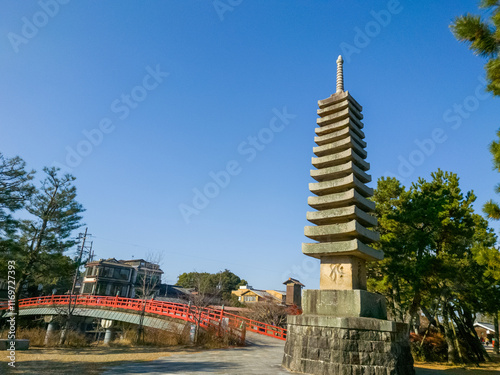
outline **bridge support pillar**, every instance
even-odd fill
[[[109,344],[114,338],[115,331],[114,328],[110,327],[111,328],[107,328],[105,332],[104,343],[105,344]]]
[[[52,315],[49,319],[46,334],[44,340],[44,345],[46,346],[49,344],[50,340],[54,333],[54,332],[57,328],[57,323],[54,321]]]

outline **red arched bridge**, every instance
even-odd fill
[[[196,324],[207,329],[212,328],[219,329],[223,327],[242,329],[286,341],[286,329],[278,327],[226,312],[222,309],[192,306],[187,304],[150,300],[103,296],[81,296],[53,295],[41,297],[28,298],[19,300],[19,315],[54,315],[61,311],[71,303],[75,308],[74,315],[84,316],[99,317],[107,319],[134,322],[124,317],[133,315],[138,316],[144,312],[153,322],[159,318],[180,320]],[[0,302],[0,311],[8,308],[8,302]],[[145,322],[145,325],[159,328],[158,324]],[[102,316],[104,311],[108,312],[107,316]],[[118,314],[122,312],[127,314]]]

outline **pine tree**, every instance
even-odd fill
[[[480,7],[492,12],[490,20],[484,20],[478,15],[467,14],[456,18],[450,27],[454,35],[459,41],[469,43],[469,47],[475,54],[489,59],[485,66],[486,75],[488,82],[487,90],[491,92],[496,96],[500,96],[500,59],[499,55],[500,47],[500,0],[481,0]]]
[[[488,59],[485,67],[488,83],[487,90],[491,92],[496,96],[500,96],[500,59],[499,55],[500,47],[500,0],[482,0],[479,6],[492,12],[490,20],[483,20],[480,16],[468,14],[456,18],[451,26],[452,31],[456,38],[463,42],[470,43],[470,48],[475,54]],[[489,219],[500,220],[500,208],[499,204],[490,199],[483,207],[483,210]],[[493,156],[494,168],[500,172],[500,130],[497,133],[497,140],[492,142],[490,146],[490,152]],[[498,338],[498,309],[495,304],[497,300],[490,298],[490,300],[495,300],[494,308],[490,312],[494,317],[496,329],[495,353],[499,353]],[[497,292],[497,284],[493,287],[491,295]],[[500,193],[500,183],[496,188],[496,193]],[[489,251],[493,253],[499,252],[495,249]]]
[[[12,216],[11,213],[24,207],[25,204],[34,191],[34,187],[30,184],[33,177],[34,171],[25,171],[25,163],[20,157],[6,158],[0,151],[0,240],[6,240],[15,232],[16,226],[16,222]]]
[[[379,179],[373,199],[377,205],[378,230],[381,235],[379,246],[385,255],[384,261],[369,264],[369,269],[372,276],[369,288],[386,296],[394,319],[409,323],[416,322],[419,310],[423,312],[432,324],[442,332],[447,344],[449,362],[483,361],[486,355],[473,327],[473,317],[476,312],[492,311],[487,292],[495,286],[485,269],[486,265],[479,263],[476,249],[484,249],[483,254],[494,252],[496,238],[485,219],[474,212],[473,205],[475,197],[472,192],[462,193],[458,178],[455,174],[439,170],[431,175],[432,179],[428,181],[421,178],[407,190],[395,178]]]
[[[72,175],[59,176],[57,168],[44,168],[46,177],[42,182],[41,186],[32,196],[25,209],[31,218],[21,220],[14,248],[1,255],[16,262],[16,279],[14,312],[19,313],[19,299],[27,281],[44,272],[46,262],[56,261],[61,258],[62,254],[77,242],[71,238],[71,233],[82,225],[80,213],[84,211],[83,207],[76,201],[76,187],[72,184],[75,179]]]

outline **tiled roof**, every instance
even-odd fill
[[[288,279],[288,280],[283,283],[284,284],[286,285],[291,283],[299,285],[303,287],[304,287],[306,286],[299,281],[295,279],[291,278]]]
[[[492,331],[490,332],[495,332],[494,325],[489,323],[476,322],[475,324],[474,322],[474,326],[479,326],[483,328]]]

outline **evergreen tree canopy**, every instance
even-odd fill
[[[491,92],[496,96],[500,96],[500,60],[499,56],[500,46],[500,0],[482,0],[479,7],[491,10],[492,14],[489,20],[483,20],[480,16],[468,14],[456,18],[450,27],[455,37],[460,41],[471,44],[469,48],[476,54],[489,59],[485,66],[486,75],[488,82],[487,90]]]
[[[204,273],[194,272],[184,273],[178,276],[178,280],[176,285],[186,288],[195,288],[200,293],[220,296],[225,300],[230,300],[231,295],[231,291],[236,289],[241,285],[245,285],[246,281],[242,279],[227,269],[213,274],[202,272]]]
[[[497,140],[493,141],[490,146],[490,152],[493,157],[493,164],[495,169],[500,173],[500,129],[497,133]],[[483,211],[487,216],[489,218],[495,220],[500,220],[500,207],[497,203],[492,200],[488,200],[483,207]],[[496,186],[495,191],[497,194],[500,193],[500,184]]]
[[[45,177],[39,189],[35,189],[24,209],[27,214],[27,218],[19,221],[16,232],[12,234],[12,239],[8,246],[2,247],[0,254],[0,265],[5,266],[8,260],[16,263],[15,312],[18,312],[18,303],[27,281],[38,283],[50,282],[59,283],[74,271],[74,264],[68,257],[64,256],[64,252],[76,244],[76,240],[71,237],[72,232],[81,226],[81,213],[85,210],[76,200],[76,188],[73,184],[75,178],[70,175],[60,176],[57,168],[44,168]]]
[[[0,240],[4,240],[15,232],[16,222],[12,217],[11,213],[24,207],[25,203],[34,192],[34,188],[30,182],[33,178],[34,171],[27,172],[25,169],[25,163],[21,158],[17,157],[9,159],[5,157],[0,151]]]
[[[492,302],[496,297],[491,291],[499,285],[494,276],[499,272],[500,264],[495,264],[500,258],[498,250],[494,248],[496,237],[485,219],[475,213],[472,205],[475,200],[473,192],[463,193],[459,186],[459,179],[455,174],[439,170],[431,175],[431,180],[427,181],[421,178],[407,190],[394,178],[383,178],[379,180],[373,199],[376,203],[376,213],[381,237],[378,246],[385,254],[384,260],[370,264],[369,288],[387,296],[389,310],[395,319],[413,324],[420,309],[444,333],[448,346],[448,355],[450,362],[482,360],[484,354],[473,327],[475,313],[491,311],[500,301]],[[461,353],[462,346],[456,344],[460,338],[468,353]]]

